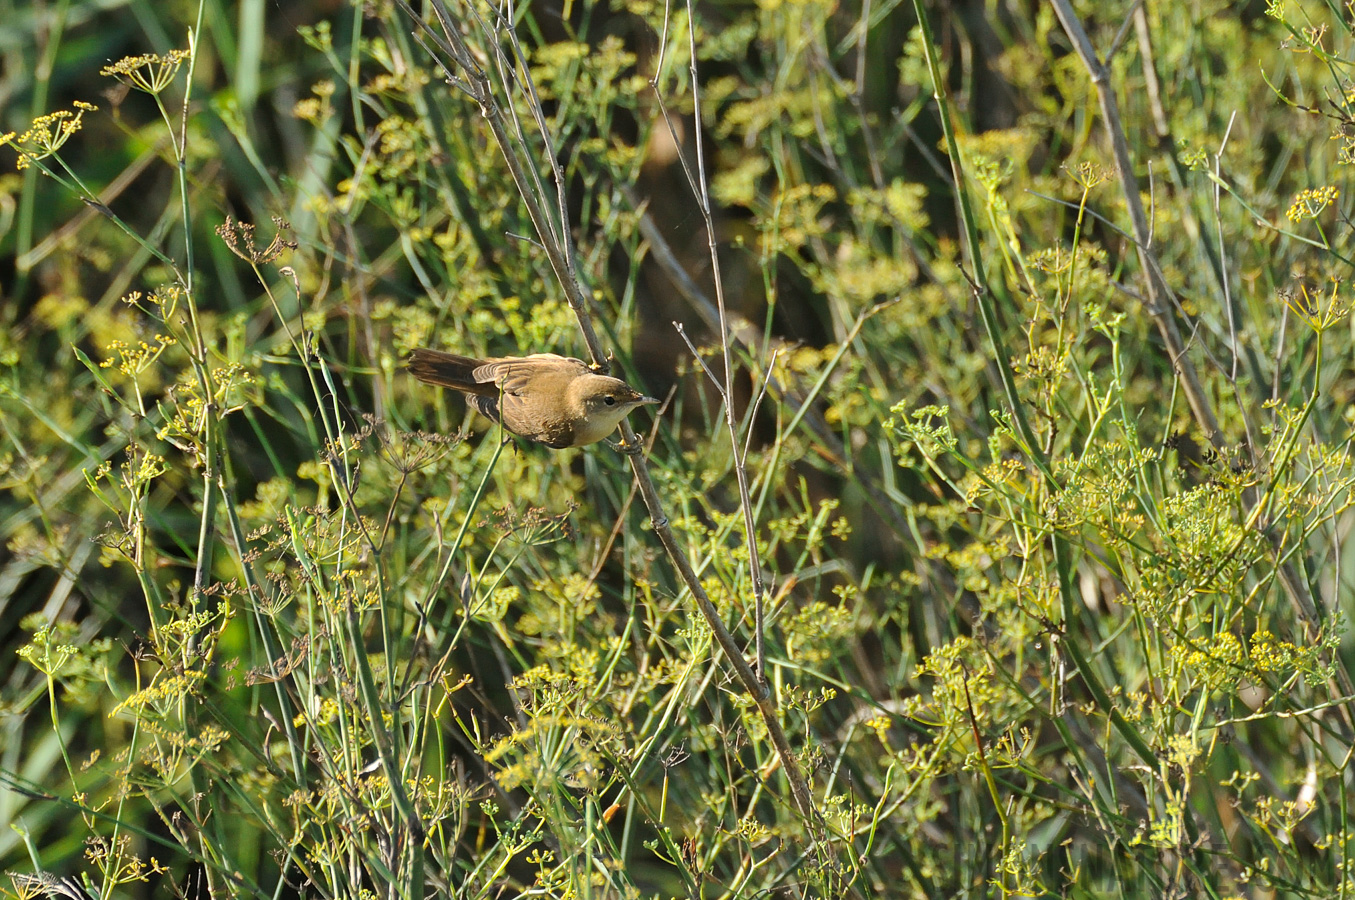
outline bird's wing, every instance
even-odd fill
[[[541,408],[543,401],[549,406],[552,399],[532,393],[520,394],[513,392],[512,384],[504,384],[501,392],[497,388],[492,395],[468,395],[467,399],[478,411],[495,422],[502,422],[510,431],[557,449],[574,446],[574,427],[568,417],[543,414]]]
[[[548,354],[536,354],[522,358],[503,358],[486,360],[484,364],[473,369],[472,376],[477,383],[495,385],[505,396],[514,396],[520,394],[528,379],[534,373],[539,372],[542,364],[548,362],[556,365],[567,363],[577,367],[579,375],[592,372],[585,363],[578,359]]]

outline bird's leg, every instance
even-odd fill
[[[610,349],[605,361],[601,364],[594,363],[589,365],[589,369],[596,374],[607,375],[611,375],[614,369],[615,358]]]
[[[621,453],[632,456],[640,454],[644,448],[644,443],[637,433],[636,440],[632,443],[627,443],[624,439],[616,442],[606,441],[609,447]]]

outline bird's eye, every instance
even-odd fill
[[[610,395],[606,395],[604,398],[604,402],[609,406],[615,405],[616,401],[614,396]]]

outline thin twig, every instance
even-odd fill
[[[1186,352],[1171,306],[1174,296],[1151,253],[1150,226],[1143,208],[1119,112],[1118,102],[1110,85],[1109,71],[1099,59],[1069,0],[1050,0],[1057,16],[1096,88],[1105,129],[1111,144],[1122,191],[1130,217],[1135,245],[1146,280],[1148,309],[1165,343],[1195,418],[1206,437],[1217,447],[1222,447],[1223,437],[1213,410],[1193,364]]]
[[[629,459],[655,533],[683,583],[687,587],[740,684],[755,703],[799,811],[831,859],[836,850],[823,839],[824,830],[804,771],[779,719],[775,696],[747,663],[740,648],[711,601],[684,550],[675,537],[643,455],[643,445],[628,422],[621,421],[622,447]],[[443,0],[433,0],[432,4],[443,32],[433,40],[463,70],[460,76],[442,58],[434,57],[449,81],[463,77],[462,87],[480,106],[566,297],[576,316],[585,344],[595,363],[602,364],[605,359],[586,299],[587,295],[566,261],[567,253],[555,239],[553,228],[533,191],[533,182],[524,170],[519,148],[512,142],[487,77],[476,65],[461,65],[473,59]],[[405,0],[395,1],[419,28],[432,35],[431,29]]]
[[[749,570],[754,595],[756,664],[756,676],[760,682],[765,681],[765,601],[769,588],[763,579],[755,520],[744,460],[739,457],[738,420],[731,400],[734,372],[730,332],[719,258],[717,237],[709,192],[704,146],[700,136],[703,130],[697,48],[695,38],[695,11],[692,2],[688,0],[689,73],[692,92],[696,158],[696,170],[694,177],[684,162],[684,168],[697,199],[706,229],[708,250],[712,266],[711,274],[719,317],[719,336],[724,368],[722,394],[725,399],[725,419],[734,458],[734,468],[745,529],[745,540],[749,555]],[[677,151],[680,158],[684,156],[679,145]],[[657,95],[657,84],[651,82]]]
[[[1109,72],[1097,57],[1086,32],[1068,0],[1050,0],[1065,31],[1087,70],[1098,95],[1106,135],[1111,144],[1148,293],[1148,309],[1164,340],[1197,424],[1216,448],[1223,449],[1224,439],[1211,405],[1192,363],[1186,354],[1169,300],[1174,303],[1174,296],[1151,250],[1148,221],[1144,214],[1114,91],[1111,86]],[[1277,576],[1292,605],[1314,637],[1321,627],[1322,617],[1308,582],[1290,561],[1279,557],[1281,536],[1268,530],[1264,516],[1257,516],[1255,526],[1269,538],[1276,560]],[[1348,671],[1337,664],[1334,679],[1342,694],[1355,692]],[[1355,729],[1355,718],[1348,707],[1341,707],[1342,733],[1347,736]],[[1244,496],[1253,505],[1254,515],[1257,495],[1253,487]]]

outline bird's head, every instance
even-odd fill
[[[638,406],[660,402],[656,399],[641,394],[619,379],[603,375],[589,374],[575,379],[570,386],[570,392],[574,395],[575,407],[579,412],[579,421],[575,422],[574,446],[579,446],[601,440],[614,431],[623,418]]]

